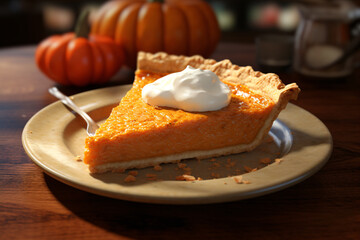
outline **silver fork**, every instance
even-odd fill
[[[55,87],[52,87],[48,90],[50,94],[51,94],[57,98],[64,104],[70,108],[82,117],[85,121],[87,125],[87,128],[86,128],[88,136],[94,136],[96,131],[99,127],[93,119],[85,112],[81,109],[68,97],[62,93]]]

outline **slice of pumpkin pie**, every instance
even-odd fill
[[[188,57],[171,55],[164,53],[153,54],[140,52],[138,56],[137,70],[135,74],[135,80],[131,89],[122,99],[119,105],[113,109],[111,115],[98,129],[95,136],[86,138],[84,161],[89,167],[90,172],[97,173],[112,171],[123,171],[130,168],[140,168],[192,158],[205,158],[250,151],[257,147],[268,133],[274,120],[291,99],[296,99],[300,90],[295,83],[284,85],[276,74],[265,74],[255,71],[250,67],[241,67],[233,64],[228,60],[217,62],[211,59],[205,59],[199,56]],[[208,82],[202,81],[203,73],[210,76]],[[174,74],[182,71],[188,69],[182,75]]]

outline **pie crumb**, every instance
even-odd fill
[[[75,158],[74,156],[74,160],[78,161],[79,162],[83,161],[82,160],[80,156],[76,156]]]
[[[184,163],[179,163],[177,164],[179,169],[182,169],[186,168],[187,165]]]
[[[128,175],[124,180],[126,183],[133,182],[137,181],[136,180],[136,177],[132,175]]]
[[[215,162],[213,163],[212,163],[211,167],[208,169],[212,170],[210,169],[216,169],[220,167],[220,163]]]
[[[244,177],[240,176],[237,176],[233,177],[234,181],[239,184],[242,183],[242,178]]]
[[[177,175],[176,180],[181,181],[195,181],[196,179],[195,177],[191,175],[184,174],[179,176],[178,177]]]
[[[138,175],[138,171],[134,170],[133,171],[129,171],[129,175],[136,176]]]
[[[233,160],[232,162],[230,158],[228,158],[227,161],[226,166],[225,164],[226,168],[231,168],[235,166],[236,164]]]
[[[156,171],[162,171],[162,167],[160,165],[156,165],[156,167],[155,165],[153,169]]]
[[[157,180],[157,175],[155,174],[146,174],[147,180],[154,180],[152,181]]]
[[[219,178],[221,176],[217,173],[211,173],[211,176],[214,178]]]
[[[267,157],[260,159],[260,163],[266,164],[270,164],[271,163],[271,159]]]
[[[147,179],[148,178],[152,178],[157,177],[157,175],[155,174],[148,173],[150,174],[146,174]]]
[[[252,172],[257,171],[257,168],[255,168],[253,169],[247,166],[244,166],[245,171],[249,173]]]
[[[247,180],[243,180],[243,177],[241,176],[237,176],[233,177],[234,181],[238,184],[250,184],[251,182]]]
[[[275,163],[280,164],[283,160],[284,159],[278,158],[276,160],[275,158]]]

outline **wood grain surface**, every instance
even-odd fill
[[[24,152],[21,142],[21,133],[27,121],[37,112],[55,100],[46,90],[55,84],[39,72],[34,63],[35,46],[0,49],[0,235],[0,239],[85,239],[89,240],[96,239],[360,239],[360,70],[348,78],[333,80],[321,80],[300,76],[290,70],[278,73],[285,83],[297,82],[302,91],[295,104],[307,110],[319,118],[329,129],[333,137],[334,147],[332,155],[327,164],[316,174],[302,183],[276,193],[248,200],[218,204],[184,206],[158,205],[130,202],[112,199],[95,195],[72,188],[44,174],[30,159]],[[218,60],[226,58],[239,65],[252,65],[256,67],[254,46],[229,43],[219,46],[213,57]],[[95,88],[130,83],[133,77],[133,71],[124,68],[107,85],[84,88],[59,87],[65,93],[69,95]]]

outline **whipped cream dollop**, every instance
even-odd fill
[[[188,65],[183,71],[167,75],[145,86],[142,91],[142,97],[145,102],[151,105],[156,106],[170,107],[192,112],[196,112],[215,111],[227,106],[231,99],[231,91],[227,85],[220,81],[220,80],[216,74],[209,70],[203,70],[194,68]]]

